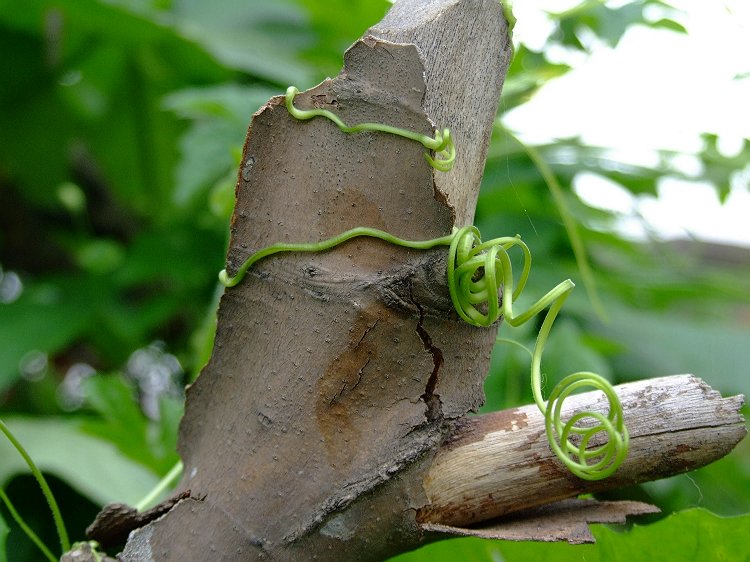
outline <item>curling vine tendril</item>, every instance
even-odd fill
[[[587,480],[600,480],[614,473],[626,457],[629,443],[628,431],[624,423],[621,403],[612,386],[602,376],[589,372],[578,372],[564,378],[553,388],[547,401],[542,396],[541,357],[553,323],[574,285],[570,279],[561,282],[521,314],[514,314],[513,305],[525,287],[531,268],[531,252],[519,236],[498,238],[482,243],[477,227],[464,226],[443,237],[420,241],[405,240],[378,229],[363,227],[354,228],[331,238],[313,243],[278,243],[260,250],[250,256],[231,278],[225,269],[219,275],[220,281],[229,288],[239,283],[253,264],[264,258],[280,252],[323,252],[356,237],[373,237],[404,247],[423,250],[439,246],[450,246],[447,270],[449,292],[456,312],[465,321],[477,327],[490,326],[502,318],[513,327],[522,325],[549,307],[538,334],[531,362],[531,380],[534,399],[545,419],[546,432],[551,450],[574,475]],[[448,129],[436,133],[434,138],[382,124],[370,123],[348,126],[330,111],[318,109],[302,110],[295,108],[293,101],[299,90],[290,85],[286,94],[286,107],[294,118],[306,120],[320,115],[332,121],[345,133],[354,133],[369,130],[394,134],[415,140],[430,150],[435,150],[440,158],[424,155],[431,166],[441,171],[449,170],[455,158],[455,149]],[[562,421],[562,407],[564,400],[574,392],[583,388],[592,388],[603,392],[608,402],[608,412],[584,411],[573,414],[566,423]],[[509,252],[513,248],[519,248],[523,255],[523,266],[517,282],[514,278]],[[606,439],[596,439],[602,433]]]
[[[322,109],[300,109],[294,106],[293,101],[299,90],[293,86],[289,86],[286,92],[285,101],[286,107],[290,115],[299,120],[308,120],[320,115],[332,121],[345,133],[356,133],[368,131],[373,131],[387,133],[403,137],[418,142],[428,149],[424,156],[428,163],[438,171],[445,172],[452,170],[456,155],[455,148],[449,129],[437,130],[433,137],[405,129],[378,123],[362,123],[351,126],[346,125],[339,117],[330,111]],[[429,151],[435,151],[436,158],[432,157]]]

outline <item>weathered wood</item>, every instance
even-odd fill
[[[743,403],[743,396],[724,398],[701,380],[691,375],[678,375],[625,384],[615,387],[623,405],[624,416],[631,438],[629,455],[613,477],[592,482],[576,478],[556,459],[549,447],[544,427],[544,419],[536,406],[532,405],[463,419],[435,458],[423,484],[430,502],[418,512],[420,521],[455,526],[473,525],[503,515],[580,494],[617,488],[657,479],[699,468],[728,454],[747,433],[743,417],[739,411]],[[582,409],[605,412],[607,405],[602,392],[590,392],[569,397],[563,408],[563,419]]]
[[[432,457],[455,420],[484,402],[482,387],[496,330],[471,328],[453,312],[445,287],[445,249],[423,252],[398,248],[373,239],[355,239],[325,253],[278,255],[259,262],[239,285],[226,291],[220,303],[217,333],[212,358],[188,393],[178,445],[186,469],[178,491],[191,493],[158,520],[131,533],[122,560],[377,560],[416,546],[422,538],[414,509],[425,502],[422,480]],[[376,227],[406,239],[429,239],[449,233],[456,220],[470,221],[509,52],[507,25],[495,0],[401,0],[375,36],[367,36],[348,50],[342,73],[295,98],[299,108],[325,107],[348,123],[379,122],[430,134],[436,125],[456,131],[457,167],[443,175],[426,165],[421,144],[382,133],[345,134],[325,118],[297,121],[287,113],[281,97],[272,98],[253,118],[242,158],[227,264],[230,276],[254,250],[279,242],[314,242],[358,226]],[[382,38],[410,14],[419,14],[420,43],[399,45]],[[470,52],[474,64],[456,64]]]
[[[467,527],[458,527],[437,523],[424,523],[420,526],[429,534],[429,540],[444,539],[448,537],[473,537],[500,540],[550,542],[566,541],[572,544],[593,543],[595,539],[588,525],[594,523],[623,524],[629,516],[658,513],[659,509],[646,503],[633,501],[601,501],[571,498],[515,513],[510,516],[498,518],[488,523]]]

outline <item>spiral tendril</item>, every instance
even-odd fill
[[[356,133],[366,131],[382,132],[392,134],[416,141],[423,145],[428,151],[424,155],[427,162],[435,169],[442,172],[447,172],[452,169],[456,155],[455,147],[449,129],[437,130],[433,137],[405,129],[378,123],[362,123],[351,126],[346,125],[339,117],[330,111],[322,109],[300,109],[294,106],[293,101],[299,91],[295,86],[288,86],[285,97],[285,105],[290,115],[299,120],[308,120],[318,116],[324,117],[335,123],[343,133]],[[430,151],[435,151],[435,158],[431,156]]]
[[[461,318],[470,324],[481,327],[490,326],[502,317],[510,326],[520,326],[549,306],[548,312],[539,331],[531,363],[531,384],[535,402],[545,418],[546,432],[551,449],[565,466],[575,475],[585,480],[598,480],[610,476],[622,463],[627,453],[629,438],[623,419],[622,406],[611,384],[599,375],[582,371],[568,376],[555,385],[546,403],[542,395],[541,357],[553,323],[575,284],[569,279],[558,284],[523,313],[514,315],[513,304],[525,287],[531,267],[531,252],[519,236],[498,238],[482,243],[477,227],[465,226],[445,236],[425,241],[409,241],[377,229],[362,227],[355,228],[320,242],[295,244],[280,243],[265,248],[251,255],[231,278],[224,269],[219,275],[220,281],[229,288],[239,283],[253,264],[264,258],[279,252],[314,252],[325,251],[353,238],[363,236],[373,237],[401,246],[416,249],[427,249],[441,245],[449,246],[447,273],[449,291],[455,310]],[[603,391],[609,406],[607,414],[592,411],[576,412],[567,422],[562,423],[562,404],[571,393],[585,387]],[[523,265],[518,281],[514,280],[509,250],[517,246],[523,253]],[[601,433],[607,438],[600,446],[596,436]]]
[[[456,232],[450,246],[448,266],[448,284],[454,307],[462,319],[476,326],[489,326],[501,317],[512,326],[522,325],[544,309],[550,307],[540,329],[532,356],[531,377],[534,400],[545,418],[545,426],[550,447],[563,464],[575,475],[585,480],[598,480],[610,476],[622,463],[627,453],[629,438],[623,419],[622,406],[611,384],[599,375],[588,372],[580,372],[567,376],[554,387],[547,402],[542,397],[541,357],[553,323],[574,285],[571,280],[563,281],[541,298],[526,311],[516,316],[513,311],[513,303],[520,295],[527,281],[531,265],[531,254],[525,243],[518,237],[504,237],[482,242],[476,227],[466,226]],[[599,412],[585,411],[576,413],[566,422],[561,421],[563,401],[573,392],[585,387],[602,390],[608,402],[609,410],[606,415]],[[521,248],[523,255],[523,266],[518,282],[514,283],[512,267],[508,252],[513,247]],[[594,445],[598,433],[607,437],[603,445]]]

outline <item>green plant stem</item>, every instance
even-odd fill
[[[622,419],[622,408],[614,389],[605,379],[593,373],[579,372],[565,378],[554,387],[547,402],[542,397],[541,360],[548,336],[555,319],[574,286],[570,279],[561,282],[525,311],[517,315],[513,312],[513,302],[517,300],[527,281],[531,265],[531,253],[519,237],[504,237],[482,242],[476,227],[466,226],[457,231],[451,244],[448,265],[448,284],[454,307],[464,320],[476,326],[489,326],[501,317],[512,326],[520,326],[549,306],[549,310],[540,329],[532,356],[531,375],[532,390],[536,404],[545,417],[546,431],[550,447],[562,463],[575,475],[585,480],[600,480],[612,474],[620,465],[626,456],[628,447],[628,434]],[[609,402],[608,416],[589,411],[575,413],[565,424],[561,420],[561,408],[564,400],[574,390],[589,386],[603,391]],[[508,251],[515,247],[521,248],[524,258],[522,271],[517,283],[514,279]],[[589,442],[597,433],[606,433],[606,444],[588,449]],[[584,420],[594,420],[594,425],[576,424]],[[577,436],[577,445],[568,438],[572,435]]]
[[[159,498],[166,490],[170,488],[179,477],[183,470],[183,465],[182,461],[178,461],[162,479],[157,484],[151,491],[134,506],[137,511],[143,511]]]
[[[282,252],[319,252],[328,250],[353,238],[366,236],[380,239],[399,246],[415,249],[428,249],[440,245],[450,245],[453,234],[425,241],[410,241],[399,238],[391,234],[377,229],[365,227],[357,227],[325,240],[314,243],[278,243],[265,248],[251,255],[240,267],[235,275],[229,278],[226,268],[219,273],[219,280],[227,287],[234,287],[242,280],[251,266],[267,256]]]
[[[15,508],[4,490],[0,488],[0,498],[3,501],[11,516],[28,537],[39,549],[50,562],[57,562],[57,559],[47,547],[28,525],[25,522]]]
[[[63,554],[70,549],[70,544],[67,532],[57,503],[43,475],[19,441],[15,437],[4,422],[0,419],[0,429],[23,458],[27,464],[31,472],[36,479],[46,499],[52,513]]]

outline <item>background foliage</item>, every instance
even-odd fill
[[[181,411],[182,386],[196,376],[210,352],[217,295],[216,273],[222,268],[239,153],[251,114],[269,97],[292,83],[303,89],[339,72],[343,50],[388,10],[385,0],[221,0],[0,0],[0,191],[0,413],[50,478],[74,539],[79,539],[101,505],[110,501],[136,502],[176,460],[175,437]],[[587,206],[568,186],[584,171],[608,178],[635,194],[654,194],[659,177],[680,175],[665,151],[662,167],[648,169],[613,160],[607,147],[588,146],[573,137],[536,147],[555,172],[592,264],[594,287],[576,291],[559,320],[544,360],[550,380],[580,368],[598,371],[615,382],[692,371],[726,394],[746,391],[745,370],[750,361],[750,263],[747,253],[691,242],[629,241],[614,230],[615,215]],[[750,447],[746,440],[732,455],[698,472],[610,494],[648,500],[660,506],[667,519],[623,533],[597,527],[598,545],[585,547],[458,540],[432,545],[398,560],[689,560],[697,537],[703,550],[693,559],[747,560],[750,522]],[[497,122],[475,220],[485,236],[522,233],[534,252],[536,265],[526,294],[539,295],[566,276],[582,280],[559,210],[528,154]],[[553,16],[555,28],[547,45],[587,52],[581,34],[592,33],[613,46],[630,25],[651,25],[684,32],[675,19],[646,20],[644,8],[665,3],[647,0],[610,4],[585,0],[575,8]],[[53,528],[44,502],[14,451],[0,441],[0,482],[31,526],[54,548]],[[494,353],[485,409],[492,410],[530,401],[527,354],[502,342]],[[542,85],[569,70],[542,53],[518,44],[501,103],[503,112],[526,102]],[[721,156],[712,131],[705,131],[699,180],[709,180],[722,195],[750,162],[750,142],[734,157]],[[0,560],[36,560],[37,554],[3,508],[0,512]],[[531,348],[533,326],[501,332]],[[598,295],[602,311],[592,305],[591,295]]]

